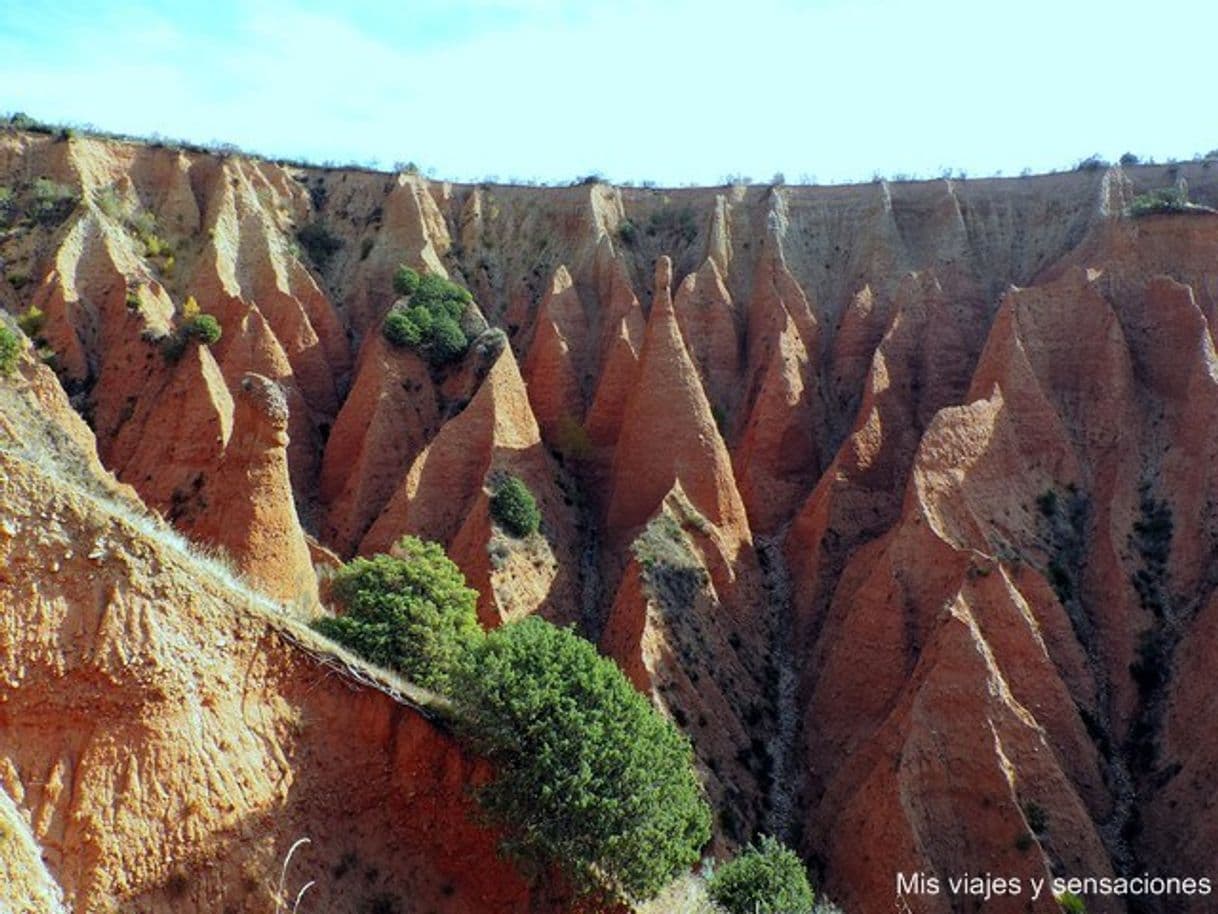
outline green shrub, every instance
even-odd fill
[[[1182,212],[1189,208],[1186,191],[1178,187],[1169,187],[1155,190],[1136,196],[1131,203],[1129,210],[1131,215],[1136,217],[1154,214]]]
[[[524,482],[516,476],[509,476],[499,483],[490,500],[490,512],[493,519],[510,534],[516,537],[525,537],[537,531],[540,525],[541,515],[533,495]]]
[[[173,248],[171,244],[167,242],[158,235],[153,234],[142,237],[145,248],[145,256],[152,258],[159,257],[172,258],[173,254]]]
[[[382,333],[388,341],[397,346],[417,350],[434,367],[440,367],[460,359],[469,348],[469,337],[459,324],[473,300],[471,294],[461,286],[434,274],[422,276],[404,266],[394,276],[394,290],[409,297],[405,306],[397,306],[390,310],[382,325]]]
[[[32,305],[17,318],[18,326],[27,337],[34,339],[39,336],[44,325],[45,315],[43,311],[36,306]]]
[[[0,322],[0,376],[11,376],[15,370],[23,347],[20,338],[4,323]]]
[[[1064,914],[1086,914],[1086,908],[1082,899],[1077,895],[1071,892],[1066,892],[1056,898],[1060,908]]]
[[[194,340],[204,344],[212,345],[222,337],[222,326],[212,315],[197,312],[189,307],[189,303],[194,300],[192,296],[188,301],[188,305],[184,310],[185,317],[175,332],[162,338],[161,343],[162,354],[170,362],[177,361],[184,353],[189,343]],[[128,307],[138,308],[140,304],[138,293],[128,292]]]
[[[696,218],[692,209],[688,207],[673,209],[666,203],[664,207],[650,214],[645,231],[649,237],[658,236],[667,243],[690,244],[696,239],[698,233]]]
[[[128,208],[115,185],[110,185],[95,192],[92,199],[100,211],[109,218],[122,221],[126,218]]]
[[[589,434],[583,424],[568,413],[563,413],[559,419],[556,434],[556,447],[565,459],[573,459],[579,461],[591,459],[594,455],[595,448]]]
[[[315,222],[303,227],[297,234],[297,238],[311,261],[319,270],[324,271],[329,265],[332,258],[341,248],[343,244],[342,240],[333,234],[323,223]]]
[[[763,836],[755,846],[751,844],[738,856],[716,870],[708,883],[711,899],[732,914],[808,914],[813,910],[814,897],[805,868],[797,855],[774,837]]]
[[[480,803],[490,819],[504,830],[504,849],[519,861],[536,866],[539,876],[549,867],[558,868],[581,892],[601,891],[634,899],[651,897],[680,872],[693,866],[710,835],[711,816],[694,767],[691,745],[629,682],[615,663],[599,655],[595,646],[571,632],[533,617],[493,630],[469,652],[454,678],[453,696],[470,739],[493,763],[496,778],[478,792]]]
[[[416,290],[412,297],[412,304],[420,305],[430,308],[438,304],[454,319],[458,318],[465,309],[465,305],[473,301],[472,294],[465,288],[436,274],[428,274],[421,276]]]
[[[220,339],[222,334],[222,329],[216,318],[208,314],[199,314],[188,319],[182,326],[180,331],[186,339],[196,339],[205,344],[212,345]]]
[[[8,120],[9,125],[18,130],[22,130],[37,133],[50,134],[54,133],[55,129],[53,125],[36,119],[22,112],[16,112],[11,115]]]
[[[1038,835],[1042,835],[1046,833],[1048,829],[1048,816],[1046,810],[1034,801],[1026,801],[1023,806],[1023,811],[1029,827],[1034,834]]]
[[[475,612],[477,593],[467,587],[460,569],[448,559],[440,545],[408,536],[397,544],[394,555],[381,554],[370,558],[357,558],[343,566],[334,577],[331,591],[344,614],[313,621],[313,627],[371,662],[398,671],[427,687],[444,690],[454,665],[480,634]]]
[[[149,239],[157,238],[157,223],[155,214],[143,209],[137,209],[128,213],[125,220],[131,231],[147,245]]]
[[[441,315],[432,322],[430,336],[427,345],[430,363],[440,366],[459,360],[468,348],[469,340],[457,322],[447,315]]]
[[[417,316],[410,315],[406,309],[393,308],[384,320],[382,331],[385,338],[395,346],[406,348],[419,348],[423,339],[423,323],[430,324],[430,315],[424,312],[425,317],[424,321],[420,321]]]
[[[34,180],[31,191],[29,215],[39,224],[48,227],[55,227],[64,221],[76,206],[78,197],[73,188],[44,177]]]
[[[420,284],[420,276],[416,271],[402,264],[393,276],[393,288],[396,294],[403,296],[408,296],[413,294],[417,291]]]

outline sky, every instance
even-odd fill
[[[1213,65],[1218,6],[1213,0],[964,2],[957,0],[748,0],[744,2],[517,0],[400,0],[390,3],[210,0],[206,2],[0,1],[0,110],[119,132],[231,143],[271,156],[391,167],[409,160],[440,179],[568,182],[593,172],[613,181],[674,185],[723,183],[729,176],[825,183],[869,180],[874,174],[936,177],[948,170],[977,176],[1063,169],[1090,155],[1185,159],[1218,147]]]

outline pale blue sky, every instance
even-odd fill
[[[744,2],[517,0],[402,0],[392,3],[323,3],[310,0],[103,3],[67,0],[52,3],[0,1],[0,111],[23,111],[45,120],[87,122],[112,131],[232,142],[270,155],[380,163],[411,160],[445,178],[566,181],[594,171],[618,181],[719,183],[726,175],[813,177],[824,183],[868,179],[874,171],[932,176],[949,167],[975,175],[1059,169],[1095,152],[1112,159],[1127,150],[1158,158],[1184,158],[1218,147],[1218,109],[1214,100],[1218,5],[1212,0],[1159,0],[1153,3],[1030,0],[1021,3],[881,0],[748,0]]]

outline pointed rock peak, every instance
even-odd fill
[[[870,284],[866,284],[853,295],[849,304],[842,312],[839,322],[839,333],[844,326],[868,321],[876,310],[878,302]]]
[[[585,317],[582,303],[569,270],[565,265],[560,265],[553,274],[539,308],[538,322],[539,326],[547,321],[553,323],[558,331],[573,348],[578,349],[582,347],[583,341]]]
[[[638,300],[629,276],[628,268],[624,258],[615,253],[611,241],[606,237],[599,241],[595,257],[595,284],[601,309],[606,319],[606,324],[612,334],[615,321],[638,309]]]
[[[254,439],[270,447],[286,447],[288,440],[289,410],[287,397],[282,387],[276,382],[264,376],[251,372],[244,374],[238,386],[238,395],[235,401],[236,411],[235,422],[254,434]]]
[[[540,452],[540,432],[512,351],[506,345],[483,379],[474,397],[460,414],[443,424],[435,438],[418,454],[393,496],[360,543],[359,550],[363,555],[385,550],[404,533],[415,533],[448,543],[471,517],[476,492],[480,492],[488,470],[500,463],[510,468]],[[475,537],[484,549],[485,534]]]
[[[894,320],[911,319],[923,319],[947,303],[943,288],[937,276],[933,270],[907,272],[899,281],[894,298]]]
[[[766,248],[762,253],[755,270],[748,311],[749,335],[754,346],[766,336],[781,331],[785,325],[787,314],[792,318],[809,352],[815,351],[819,334],[819,323],[807,295],[788,270],[780,248]]]
[[[655,516],[650,523],[654,523],[657,518],[663,515],[673,518],[683,529],[693,531],[706,531],[709,519],[698,508],[687,493],[681,479],[677,477],[668,493],[663,498]]]
[[[684,278],[677,292],[674,309],[686,347],[698,370],[713,408],[721,416],[730,416],[739,384],[739,334],[732,300],[714,260],[707,258],[697,270]]]
[[[553,273],[548,291],[548,297],[554,297],[560,295],[573,288],[573,281],[570,272],[565,264],[560,264]]]
[[[915,487],[925,503],[931,493],[936,497],[952,498],[958,495],[960,471],[977,462],[985,453],[994,424],[1005,404],[1004,396],[1000,385],[996,384],[991,388],[988,398],[976,400],[966,405],[947,407],[938,413],[925,432],[915,455],[913,474]]]
[[[661,255],[656,261],[654,272],[653,289],[653,312],[661,311],[671,314],[672,308],[671,287],[673,276],[672,262],[669,256]]]
[[[602,280],[606,270],[611,269],[618,256],[612,241],[610,233],[606,232],[598,236],[593,256],[594,267],[598,280]]]
[[[246,372],[236,386],[233,435],[216,472],[208,480],[203,491],[204,508],[193,528],[193,534],[228,549],[241,572],[255,585],[277,599],[308,604],[316,603],[317,584],[307,543],[299,523],[289,477],[287,454],[289,414],[288,397],[279,384],[263,375]]]
[[[197,395],[202,402],[182,410],[193,419],[196,412],[214,413],[219,426],[219,443],[221,450],[226,447],[231,437],[235,415],[235,402],[224,380],[221,370],[207,345],[190,346],[174,371],[173,384],[189,394]]]
[[[475,247],[481,244],[484,224],[484,197],[482,188],[476,186],[464,201],[459,219],[459,235],[462,245],[467,249]]]
[[[782,245],[789,226],[789,213],[786,192],[780,187],[775,187],[770,189],[769,198],[770,207],[766,219],[766,235],[764,241],[764,246],[772,249],[781,260],[783,256]]]
[[[671,258],[667,255],[661,255],[656,261],[654,275],[654,289],[657,293],[661,290],[670,290],[672,279],[673,271]]]
[[[732,297],[727,290],[727,286],[723,284],[723,271],[713,257],[708,257],[696,271],[681,284],[683,289],[686,284],[708,286],[721,294],[718,297],[726,301],[731,301]],[[688,283],[692,276],[694,283]]]
[[[878,201],[883,212],[891,216],[892,214],[892,199],[891,186],[886,179],[881,179],[875,183],[878,191]],[[949,183],[949,192],[950,190],[950,181]]]
[[[626,409],[614,456],[614,481],[609,509],[609,528],[622,534],[647,521],[678,479],[698,509],[715,524],[729,531],[737,543],[751,539],[742,503],[734,481],[729,458],[697,370],[683,342],[668,292],[672,264],[665,256],[657,263],[656,280],[657,299],[647,328],[636,380]]]
[[[416,175],[401,174],[385,202],[380,244],[372,251],[377,261],[373,264],[389,273],[403,260],[410,265],[449,278],[442,259],[452,245],[446,222],[424,179]]]
[[[625,219],[625,212],[620,190],[615,186],[598,181],[588,185],[590,212],[593,233],[598,245],[604,240],[616,235]]]
[[[929,293],[942,293],[943,289],[937,273],[933,268],[919,271],[909,271],[902,276],[898,283],[898,296],[902,295],[912,297]]]
[[[1213,397],[1193,387],[1194,382],[1204,377],[1208,388],[1218,379],[1218,361],[1208,321],[1198,306],[1193,288],[1162,275],[1152,278],[1141,293],[1122,308],[1122,319],[1136,364],[1151,388],[1167,400],[1195,405]]]
[[[1103,269],[1073,265],[1063,272],[1059,281],[1065,288],[1080,289],[1096,284],[1103,274]]]
[[[723,272],[713,258],[707,257],[696,271],[685,277],[678,290],[677,299],[680,304],[696,292],[703,296],[730,304],[731,298],[724,282]]]
[[[707,247],[707,258],[715,263],[721,274],[726,275],[732,258],[732,248],[729,224],[730,206],[725,195],[720,194],[715,197],[715,207],[712,214]]]
[[[1132,181],[1118,164],[1107,169],[1099,184],[1097,207],[1099,214],[1102,218],[1118,219],[1123,216],[1134,195],[1134,186]]]
[[[528,390],[536,418],[551,438],[563,424],[582,421],[584,409],[583,385],[579,373],[586,347],[586,323],[583,306],[565,266],[560,266],[554,275],[540,308],[534,333],[524,365],[524,373],[528,380]]]
[[[123,479],[130,481],[147,503],[170,514],[175,521],[193,509],[187,500],[181,500],[199,474],[214,471],[232,436],[236,406],[218,366],[206,345],[191,345],[169,368],[165,383],[148,384],[142,397],[127,402],[134,412],[107,436],[107,458]]]
[[[479,417],[488,417],[493,423],[493,437],[495,445],[512,448],[527,448],[540,441],[540,432],[528,398],[526,387],[517,362],[510,347],[505,346],[483,380],[477,392],[465,412],[470,414],[472,422]]]

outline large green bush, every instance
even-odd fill
[[[475,612],[477,593],[467,587],[460,569],[448,559],[440,545],[407,536],[396,545],[394,555],[379,554],[371,558],[357,558],[342,567],[334,577],[331,593],[343,610],[342,615],[314,620],[313,627],[371,662],[398,671],[422,685],[444,691],[455,663],[480,634]]]
[[[430,307],[437,303],[442,303],[454,319],[458,318],[467,304],[473,301],[472,294],[462,286],[436,274],[427,274],[420,277],[418,286],[411,299],[412,304]]]
[[[807,914],[813,910],[814,897],[804,866],[796,854],[775,838],[764,835],[756,845],[751,844],[734,859],[719,867],[710,878],[709,891],[711,899],[732,914]]]
[[[0,321],[0,376],[9,376],[15,371],[22,348],[21,340],[8,326]]]
[[[419,287],[420,277],[416,271],[402,264],[398,269],[393,278],[393,288],[396,294],[403,296],[413,295]]]
[[[539,528],[541,516],[534,497],[524,482],[516,476],[507,476],[496,488],[490,500],[490,512],[493,519],[509,533],[516,537],[528,536]]]
[[[460,359],[469,347],[469,339],[459,323],[472,302],[472,295],[461,286],[434,274],[422,276],[403,266],[394,276],[394,291],[408,297],[406,303],[395,306],[386,317],[382,326],[382,334],[393,345],[416,350],[434,366],[439,367]]]
[[[426,342],[430,362],[434,365],[444,365],[458,360],[463,356],[469,345],[468,338],[457,322],[446,315],[441,315],[432,322],[429,338]]]
[[[533,617],[492,631],[470,651],[454,677],[452,693],[468,735],[493,764],[497,777],[478,792],[480,801],[489,818],[505,831],[504,849],[542,874],[553,866],[583,891],[603,891],[633,899],[648,898],[698,860],[700,849],[710,837],[711,816],[694,768],[691,744],[637,692],[613,662],[600,656],[594,646],[571,632]]]

